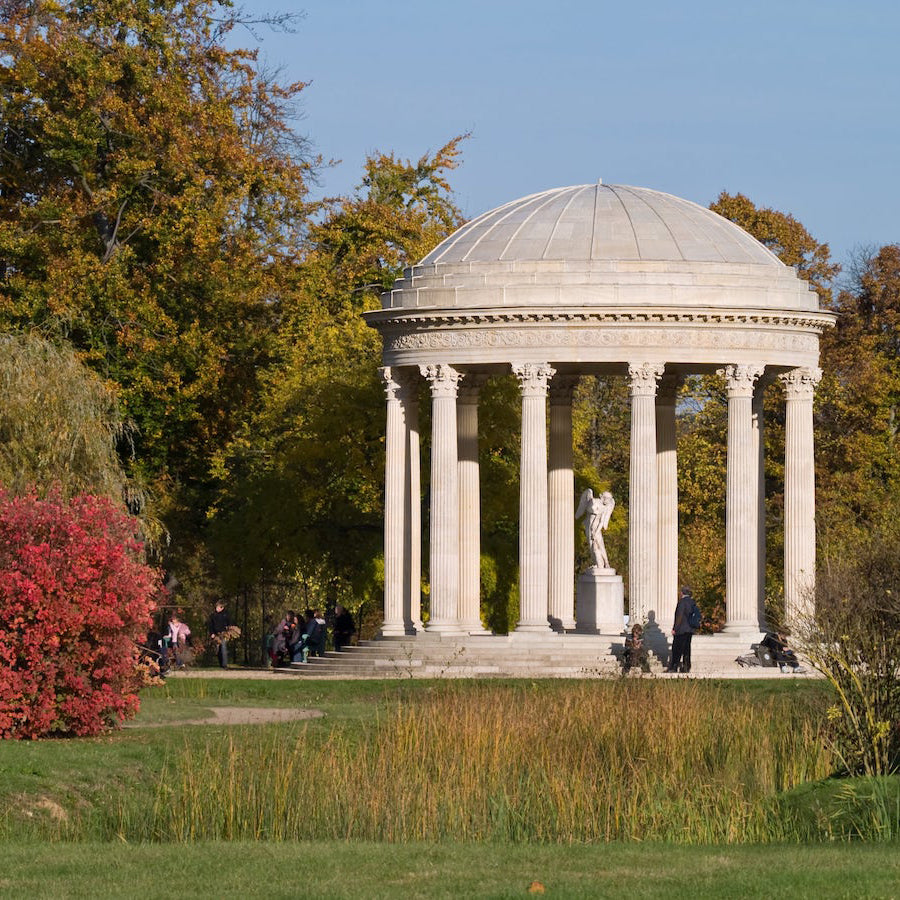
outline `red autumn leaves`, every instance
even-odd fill
[[[0,738],[34,738],[51,735],[91,735],[131,717],[137,710],[141,676],[136,669],[137,643],[145,637],[159,584],[159,573],[144,562],[141,545],[136,536],[136,523],[104,498],[85,495],[66,500],[55,494],[43,500],[32,494],[15,498],[0,489]]]

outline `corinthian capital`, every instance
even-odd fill
[[[726,378],[727,398],[752,398],[756,381],[764,372],[764,366],[740,364],[741,365],[729,365],[718,372]]]
[[[785,392],[786,399],[812,399],[815,389],[822,377],[822,372],[821,368],[801,367],[792,370],[779,376]]]
[[[403,399],[410,386],[408,375],[395,368],[389,367],[383,367],[379,369],[384,385],[385,391],[388,401],[394,401],[399,399]]]
[[[629,364],[628,368],[630,393],[632,397],[641,396],[655,396],[658,383],[664,372],[664,365],[656,363],[639,363],[637,364]]]
[[[513,372],[519,380],[522,396],[546,396],[548,389],[548,383],[556,371],[549,364],[543,363],[511,363]]]
[[[459,383],[463,376],[459,371],[447,364],[430,364],[420,366],[421,375],[428,380],[431,390],[432,398],[449,397],[456,398]]]

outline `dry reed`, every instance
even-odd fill
[[[244,730],[200,746],[190,741],[168,764],[155,801],[143,816],[124,809],[113,829],[127,840],[277,840],[330,839],[400,841],[531,841],[561,843],[624,840],[661,840],[688,843],[737,843],[786,839],[789,823],[774,813],[776,793],[828,774],[833,764],[819,732],[818,718],[800,711],[789,696],[747,700],[702,684],[631,681],[621,683],[575,682],[564,692],[538,685],[445,685],[385,713],[361,733],[335,727],[325,737],[307,728]]]

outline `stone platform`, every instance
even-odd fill
[[[454,635],[425,633],[419,636],[382,638],[360,643],[339,653],[329,652],[323,657],[313,657],[305,664],[295,664],[274,670],[281,674],[309,677],[357,678],[432,678],[513,677],[576,678],[615,677],[622,674],[620,659],[624,648],[625,634],[572,634]],[[751,652],[748,640],[728,635],[696,635],[692,642],[692,670],[689,676],[664,675],[672,642],[657,630],[645,634],[652,675],[663,677],[725,677],[729,678],[784,677],[778,668],[741,668],[735,661],[735,657]],[[633,669],[631,677],[641,674]],[[792,677],[816,677],[811,674]]]

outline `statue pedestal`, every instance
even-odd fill
[[[623,579],[611,568],[591,567],[580,576],[577,583],[576,602],[576,632],[592,634],[621,634],[624,628],[624,588]]]

